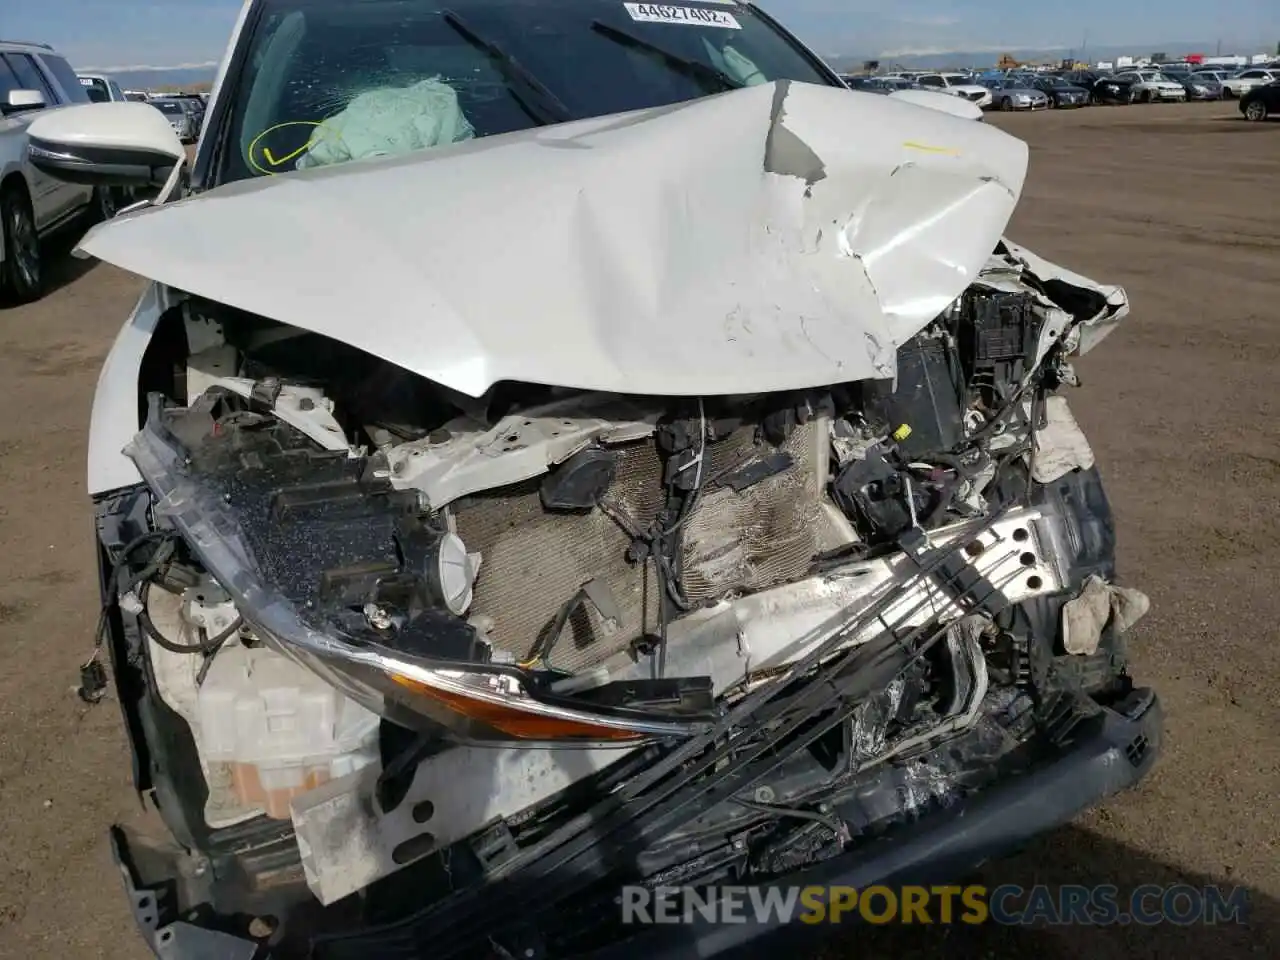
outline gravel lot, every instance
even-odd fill
[[[1163,760],[1140,790],[1117,798],[1014,859],[987,867],[986,882],[1241,884],[1251,889],[1254,905],[1249,926],[1026,930],[995,928],[856,930],[834,948],[831,956],[998,957],[1035,952],[1054,957],[1280,956],[1280,741],[1280,386],[1280,228],[1275,200],[1280,179],[1280,123],[1247,125],[1230,105],[1188,104],[992,117],[1033,146],[1029,183],[1010,237],[1086,275],[1127,286],[1135,309],[1128,323],[1079,365],[1085,385],[1071,400],[1096,449],[1120,524],[1122,574],[1150,594],[1154,607],[1134,638],[1135,673],[1161,692],[1168,716]],[[104,839],[112,820],[141,821],[115,703],[86,708],[73,695],[77,666],[87,653],[96,612],[90,513],[84,493],[84,446],[96,370],[141,287],[137,279],[106,266],[62,257],[53,267],[56,288],[43,302],[0,314],[0,647],[0,957],[143,957]]]

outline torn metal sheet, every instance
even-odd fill
[[[392,486],[421,489],[432,509],[438,509],[467,494],[517,483],[535,477],[597,440],[607,444],[627,442],[652,435],[659,412],[636,408],[621,399],[588,395],[506,416],[491,426],[468,417],[458,418],[427,438],[398,445],[387,452]],[[587,410],[608,413],[608,417],[587,414]]]
[[[904,631],[937,617],[946,622],[963,616],[965,609],[933,581],[918,581],[916,568],[900,555],[853,562],[824,574],[724,601],[688,615],[669,625],[667,665],[672,676],[709,676],[717,695],[751,680],[754,675],[778,669],[804,657],[846,626],[851,613],[890,596],[894,597],[875,626],[861,633],[850,634],[844,646],[854,646],[870,640],[887,624]],[[931,539],[936,547],[969,544],[969,567],[998,588],[1011,604],[1063,590],[1065,579],[1051,552],[1056,538],[1063,535],[1063,520],[1035,509],[1016,509],[984,531],[974,535],[972,522],[932,532]],[[652,665],[622,654],[603,664],[594,671],[595,682],[647,678]],[[562,689],[584,685],[579,677]]]
[[[282,421],[298,429],[325,450],[351,450],[340,425],[333,415],[333,403],[319,388],[290,384],[286,384],[281,388],[272,405],[272,412]],[[211,385],[220,386],[246,399],[252,396],[255,381],[247,378],[229,377],[218,377],[211,380]]]
[[[499,379],[623,393],[702,395],[773,391],[893,375],[895,348],[927,324],[973,281],[1002,235],[1023,186],[1028,147],[1002,131],[890,98],[851,96],[847,90],[779,81],[672,106],[532,129],[417,153],[231,184],[183,201],[119,218],[87,238],[83,248],[93,256],[179,289],[343,341],[463,393],[477,397]]]
[[[1076,288],[1077,295],[1092,294],[1097,308],[1093,315],[1086,317],[1076,317],[1078,324],[1071,332],[1069,345],[1075,354],[1085,354],[1102,341],[1129,312],[1129,303],[1125,289],[1115,285],[1103,285],[1045,259],[1020,246],[1005,240],[1004,245],[1012,257],[1024,264],[1041,282],[1057,282]]]

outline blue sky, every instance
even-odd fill
[[[1223,52],[1270,52],[1280,40],[1280,0],[1235,0],[1228,4],[1191,0],[1070,0],[1048,4],[1033,0],[760,0],[763,5],[823,54],[885,55],[958,50],[1077,47],[1087,31],[1090,45],[1133,45],[1139,53],[1152,45],[1177,41],[1212,42],[1221,39]],[[5,0],[0,17],[0,37],[49,41],[67,55],[78,68],[199,65],[219,60],[240,6],[240,0]]]

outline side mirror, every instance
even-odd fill
[[[186,152],[165,115],[147,103],[108,102],[77,105],[53,111],[34,120],[28,128],[28,157],[32,165],[47,175],[66,182],[95,186],[151,187],[164,185],[177,165],[185,162]]]
[[[0,113],[7,115],[19,112],[44,108],[46,103],[43,93],[32,89],[12,89],[6,96],[3,103],[0,103]]]

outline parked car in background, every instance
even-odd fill
[[[1247,119],[1253,121],[1262,121],[1275,116],[1280,116],[1280,80],[1273,80],[1271,83],[1253,88],[1240,97],[1238,107],[1242,115]]]
[[[165,98],[179,102],[192,116],[197,136],[203,123],[205,107],[204,101],[196,94],[187,94],[183,93],[171,95]]]
[[[12,302],[31,302],[43,294],[45,269],[41,240],[64,226],[107,218],[115,212],[114,191],[106,186],[96,188],[64,182],[38,170],[30,161],[27,130],[33,118],[66,105],[91,102],[67,60],[47,45],[0,41],[0,295]]]
[[[856,76],[842,75],[841,79],[850,89],[886,95],[892,92],[908,89],[917,86],[911,81],[901,77]]]
[[[1230,71],[1219,68],[1202,68],[1192,74],[1192,78],[1205,78],[1214,80],[1221,85],[1224,99],[1237,98],[1260,84],[1259,79],[1241,77],[1239,71]]]
[[[205,95],[197,93],[186,93],[181,97],[191,104],[202,117],[205,110],[207,101]]]
[[[1190,74],[1195,70],[1195,65],[1182,61],[1156,64],[1153,66],[1170,79],[1180,80]]]
[[[1187,94],[1181,83],[1165,77],[1161,72],[1153,70],[1136,70],[1115,73],[1117,79],[1129,81],[1131,85],[1132,100],[1138,102],[1177,101],[1185,101]]]
[[[853,90],[891,96],[897,99],[938,110],[967,119],[983,120],[982,108],[966,98],[951,96],[943,91],[921,86],[907,79],[899,77],[846,76],[839,78]]]
[[[982,85],[973,82],[967,75],[956,73],[923,74],[916,78],[916,82],[923,87],[940,90],[946,93],[967,99],[981,107],[985,107],[991,104],[991,91]]]
[[[1250,68],[1237,72],[1221,82],[1225,90],[1229,92],[1231,96],[1240,97],[1257,87],[1264,86],[1280,78],[1280,70],[1265,68]]]
[[[202,95],[198,93],[185,93],[180,93],[170,94],[168,98],[188,101],[198,107],[202,107],[205,101]]]
[[[911,86],[907,88],[888,91],[888,96],[893,99],[940,111],[960,118],[980,121],[984,119],[983,109],[974,102],[966,98],[949,95],[944,92],[920,86]]]
[[[146,91],[134,90],[125,90],[124,95],[126,100],[136,102],[148,102],[151,98],[150,94]]]
[[[198,128],[194,114],[190,107],[180,100],[165,98],[156,98],[148,101],[151,105],[164,114],[182,143],[187,144],[195,141],[198,133]]]
[[[987,81],[991,106],[1002,111],[1047,109],[1050,105],[1050,99],[1046,92],[1017,77],[1008,76],[1003,78],[996,78]]]
[[[1038,89],[1043,91],[1048,97],[1050,107],[1067,108],[1086,106],[1090,101],[1091,94],[1088,88],[1072,83],[1059,76],[1048,74],[1035,76],[1031,82]]]
[[[125,93],[111,77],[100,74],[78,74],[78,80],[91,102],[124,102],[127,98]]]
[[[1118,79],[1111,74],[1088,71],[1069,71],[1059,75],[1068,82],[1087,89],[1090,93],[1091,101],[1096,104],[1128,104],[1133,101],[1132,81]]]
[[[1191,73],[1172,77],[1183,85],[1188,100],[1209,101],[1221,100],[1224,96],[1224,89],[1221,82],[1209,76]]]

